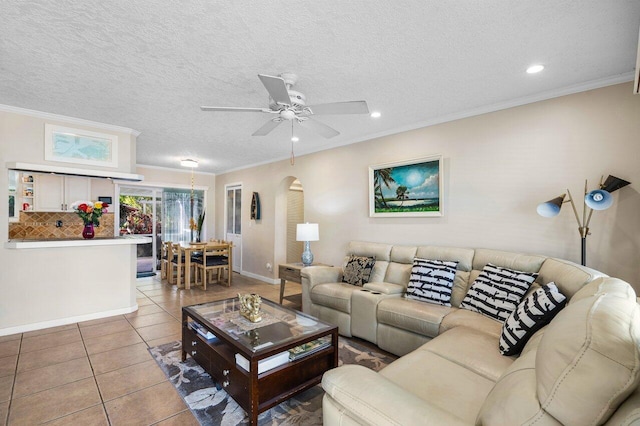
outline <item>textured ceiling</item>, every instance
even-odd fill
[[[291,128],[283,124],[265,138],[251,136],[270,116],[258,113],[201,112],[199,105],[267,107],[267,94],[256,75],[294,72],[300,77],[296,89],[306,94],[308,104],[363,99],[383,116],[376,120],[365,115],[321,116],[320,120],[342,132],[329,141],[302,128],[295,149],[297,155],[356,142],[468,114],[572,91],[577,87],[595,87],[614,81],[630,80],[635,63],[640,17],[640,0],[529,0],[451,1],[397,0],[253,1],[189,1],[3,0],[0,4],[0,103],[138,129],[137,163],[179,169],[178,159],[188,157],[200,160],[200,170],[217,173],[289,157]],[[546,64],[545,72],[529,76],[523,71],[532,63]]]

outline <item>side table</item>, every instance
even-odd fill
[[[284,294],[285,285],[286,281],[295,282],[301,284],[301,269],[305,267],[300,261],[299,263],[295,263],[279,264],[279,277],[281,281],[280,293],[280,297],[279,301],[280,305],[282,305]],[[331,266],[319,263],[314,263],[310,266]]]

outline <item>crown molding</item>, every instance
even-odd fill
[[[39,111],[22,108],[8,105],[0,104],[0,111],[25,115],[40,118],[47,120],[53,120],[73,124],[92,127],[113,132],[123,133],[135,136],[135,137],[139,136],[141,132],[130,128],[87,120],[78,118],[61,115]]]
[[[136,168],[140,167],[141,168],[146,168],[159,170],[163,170],[175,172],[179,172],[189,174],[191,174],[191,168],[185,168],[183,167],[179,168],[175,168],[159,166],[136,163]],[[217,175],[211,172],[197,171],[194,167],[193,172],[195,174],[215,176]]]
[[[18,162],[7,162],[5,164],[7,169],[29,172],[36,172],[75,176],[80,176],[98,178],[106,178],[110,179],[136,182],[144,180],[144,175],[130,173],[126,173],[118,171],[112,171],[89,169],[75,168],[56,166],[45,164],[41,164]]]

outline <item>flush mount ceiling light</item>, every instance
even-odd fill
[[[381,117],[381,113],[377,111],[375,111],[370,114],[370,117],[374,118],[378,118]]]
[[[300,139],[296,136],[292,136],[291,141],[294,142],[298,142],[299,140]]]
[[[198,163],[196,160],[188,159],[184,159],[180,161],[181,166],[183,167],[192,168],[196,168],[198,167]]]
[[[531,65],[531,66],[527,68],[526,72],[529,74],[533,74],[541,72],[544,68],[544,66],[540,64],[534,64],[536,65]]]

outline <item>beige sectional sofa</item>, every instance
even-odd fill
[[[326,392],[323,402],[324,424],[431,425],[467,424],[488,425],[537,424],[541,425],[640,424],[640,309],[633,288],[626,282],[560,259],[492,250],[426,246],[415,247],[363,242],[351,242],[345,255],[375,256],[376,260],[369,282],[360,287],[342,283],[342,267],[311,267],[302,269],[303,311],[339,326],[340,334],[365,339],[401,357],[378,373],[356,365],[346,365],[325,373],[322,384]],[[519,356],[502,356],[497,348],[503,323],[459,307],[470,286],[487,263],[522,271],[539,273],[536,283],[541,285],[553,281],[569,300],[567,306],[546,326],[533,335]],[[458,262],[450,307],[404,298],[414,257]]]

